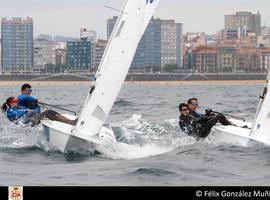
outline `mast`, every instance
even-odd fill
[[[263,105],[266,103],[265,100],[268,95],[269,87],[270,81],[269,83],[270,75],[270,70],[269,68],[267,77],[266,81],[262,95],[260,97],[260,101],[256,112],[252,126],[251,132],[250,135],[256,132],[259,127],[256,127],[261,123],[257,122],[260,121],[260,120],[262,113],[263,110],[261,109],[266,106]],[[270,106],[269,104],[268,107]]]
[[[125,0],[124,7],[117,21],[110,38],[101,62],[91,87],[90,86],[90,91],[86,99],[79,119],[73,132],[75,136],[84,138],[96,135],[102,127],[105,122],[125,79],[140,40],[146,28],[149,23],[158,4],[159,0]]]
[[[121,20],[123,14],[128,14],[123,12],[125,11],[123,11],[126,5],[128,0],[124,0],[126,1],[124,2],[122,11],[121,11],[119,16],[115,24],[112,32],[107,45],[105,49],[104,53],[98,68],[95,75],[94,79],[94,83],[96,82],[97,78],[98,77],[100,76],[103,65],[103,63],[105,59],[110,46],[111,42],[112,41],[114,37],[112,36],[114,36],[117,29],[116,27],[118,27]]]

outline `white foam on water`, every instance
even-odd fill
[[[118,142],[115,144],[107,146],[96,145],[90,146],[87,151],[92,152],[95,150],[103,154],[103,157],[114,159],[125,159],[129,160],[132,159],[145,158],[170,152],[177,148],[192,145],[197,142],[194,138],[187,136],[180,131],[178,124],[178,120],[174,119],[169,119],[160,124],[152,123],[146,120],[140,115],[135,114],[130,118],[121,122],[111,125],[119,128],[120,134],[118,138]],[[46,151],[55,151],[57,150],[48,143],[42,133],[42,125],[35,127],[21,126],[10,124],[9,126],[5,126],[0,136],[0,148],[11,148],[18,149],[23,148],[36,147]]]
[[[9,124],[8,126],[3,127],[3,130],[1,131],[0,142],[0,148],[9,148],[16,149],[25,148],[36,147],[42,149],[46,151],[50,151],[50,145],[43,136],[42,133],[42,128],[41,126],[33,127],[22,125]]]
[[[113,159],[128,159],[126,160],[144,158],[158,155],[170,152],[171,151],[182,146],[191,145],[195,143],[195,139],[186,136],[182,133],[178,132],[169,132],[161,125],[157,124],[153,124],[144,119],[143,119],[141,115],[134,115],[129,119],[124,121],[117,124],[118,127],[120,127],[122,135],[120,137],[124,142],[119,142],[115,144],[107,146],[96,146],[97,150],[103,154],[106,157]],[[171,125],[173,130],[176,125],[176,120],[166,120],[167,125]]]

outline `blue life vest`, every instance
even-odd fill
[[[28,116],[28,112],[26,107],[18,106],[17,107],[9,108],[7,110],[7,118],[12,122],[14,122],[22,118],[24,122],[24,118],[28,117],[27,114]]]
[[[40,105],[38,105],[37,101],[38,100],[32,97],[33,96],[27,95],[22,94],[17,97],[18,101],[18,106],[21,106],[32,110],[32,113],[40,113],[41,109]]]

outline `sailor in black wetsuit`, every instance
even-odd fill
[[[190,110],[190,115],[191,115],[197,118],[205,117],[208,118],[210,117],[211,118],[215,116],[215,115],[219,115],[220,117],[219,122],[223,125],[225,126],[230,125],[237,126],[231,122],[232,121],[227,120],[225,116],[223,114],[219,113],[213,113],[211,109],[209,109],[205,110],[205,115],[203,114],[198,113],[196,110],[198,106],[198,99],[196,98],[192,98],[187,101],[188,107]]]
[[[212,127],[219,121],[221,116],[219,114],[212,116],[207,116],[195,117],[190,114],[190,111],[187,104],[183,103],[182,102],[179,106],[180,115],[179,120],[179,125],[182,131],[186,134],[194,137],[197,139],[202,138],[206,138],[209,134],[211,130]]]

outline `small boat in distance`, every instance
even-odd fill
[[[100,144],[105,145],[117,142],[115,137],[113,131],[103,126],[116,99],[127,74],[138,45],[141,38],[146,28],[150,21],[159,2],[159,0],[126,0],[114,28],[100,64],[93,81],[89,89],[89,93],[86,99],[77,123],[76,126],[69,125],[59,122],[46,119],[42,121],[43,132],[50,143],[63,153],[82,149],[90,143]],[[70,119],[74,119],[76,117],[66,114],[64,115]]]

